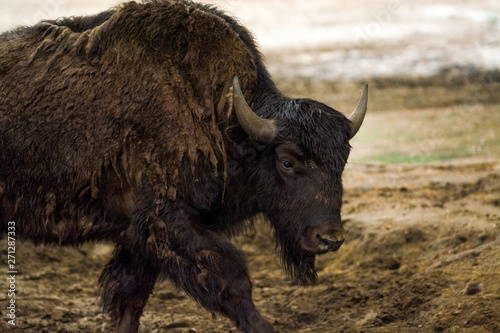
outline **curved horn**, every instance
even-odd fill
[[[351,139],[355,136],[362,124],[367,110],[368,88],[368,84],[365,84],[362,96],[356,108],[351,114],[348,118],[351,122],[351,130],[350,137]]]
[[[277,131],[277,127],[274,120],[266,119],[262,118],[255,114],[246,101],[240,87],[238,78],[235,75],[233,82],[233,101],[234,109],[240,124],[243,129],[252,139],[266,143],[272,142],[276,135]]]

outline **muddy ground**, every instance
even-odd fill
[[[363,128],[352,143],[354,148],[343,178],[345,187],[343,217],[348,239],[338,252],[321,256],[318,261],[319,282],[312,286],[297,286],[286,278],[275,255],[269,228],[264,222],[257,223],[255,230],[234,240],[247,253],[254,286],[254,297],[257,305],[281,332],[500,332],[500,109],[498,72],[451,76],[447,74],[433,79],[370,79],[371,95],[370,113]],[[7,245],[5,239],[1,243],[0,297],[1,309],[0,332],[110,332],[115,327],[98,307],[97,282],[101,270],[111,255],[112,246],[108,244],[86,245],[73,249],[16,242],[16,327],[7,324]],[[225,319],[211,314],[166,281],[156,287],[142,317],[141,332],[235,332],[233,324]],[[362,82],[337,83],[313,81],[281,80],[278,84],[291,95],[306,94],[348,111],[356,102]]]
[[[348,239],[338,252],[321,256],[318,261],[319,282],[313,286],[297,286],[286,278],[275,255],[269,228],[264,222],[257,223],[255,230],[234,240],[247,253],[253,281],[256,304],[280,332],[500,332],[500,72],[487,68],[498,68],[499,11],[497,2],[489,0],[471,1],[429,0],[416,2],[376,0],[350,3],[330,0],[307,2],[221,0],[231,12],[242,18],[257,35],[279,87],[290,95],[312,97],[346,112],[353,109],[365,80],[370,84],[369,113],[359,133],[352,142],[353,150],[343,178],[345,187],[343,214]],[[88,244],[73,249],[16,242],[16,326],[7,325],[8,284],[6,240],[1,240],[0,248],[0,332],[111,332],[115,327],[99,309],[97,295],[99,274],[113,252],[110,244]],[[142,317],[141,332],[207,332],[216,333],[235,332],[234,325],[226,319],[211,314],[166,281],[156,287]],[[76,2],[63,0],[39,1],[31,0],[0,4],[1,30],[47,18],[80,13],[77,7],[97,4],[105,9],[113,0]],[[292,28],[293,34],[286,34],[286,27]]]

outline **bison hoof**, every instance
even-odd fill
[[[259,314],[259,315],[254,317],[252,321],[252,323],[250,327],[238,327],[240,331],[244,332],[245,333],[274,333],[276,332],[270,322],[265,319]]]
[[[266,320],[262,319],[261,324],[261,325],[254,330],[255,333],[259,332],[260,333],[275,333],[275,331],[272,325]]]

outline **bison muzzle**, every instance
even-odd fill
[[[367,86],[357,107],[349,117],[315,100],[286,98],[276,87],[267,71],[251,34],[233,18],[211,6],[184,1],[160,0],[142,3],[129,2],[94,16],[63,18],[13,30],[0,35],[0,232],[6,234],[8,221],[16,221],[19,238],[39,244],[75,245],[85,242],[111,241],[116,245],[113,256],[100,277],[102,307],[119,321],[118,332],[137,332],[142,311],[158,279],[168,279],[209,310],[230,318],[242,332],[274,332],[272,325],[260,315],[252,300],[252,289],[245,257],[228,239],[261,215],[272,227],[285,270],[296,282],[307,283],[316,280],[315,256],[339,249],[345,238],[340,215],[342,200],[342,173],[350,151],[349,141],[359,129],[367,109]]]

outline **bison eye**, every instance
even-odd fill
[[[293,166],[292,162],[288,161],[283,161],[282,163],[282,167],[287,170],[289,170],[293,168]]]

